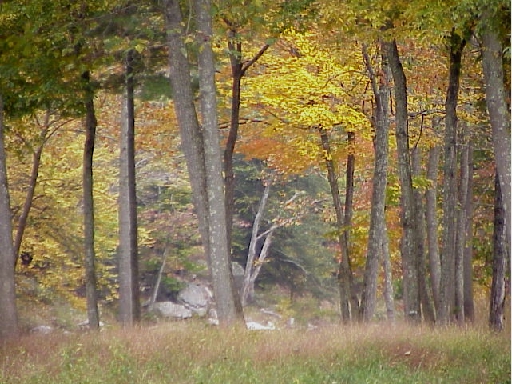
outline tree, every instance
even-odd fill
[[[407,89],[406,79],[400,59],[396,41],[384,43],[386,47],[387,57],[393,77],[395,90],[395,107],[396,113],[395,134],[397,142],[397,149],[399,176],[401,189],[402,221],[403,234],[401,247],[403,267],[404,305],[405,314],[407,319],[414,322],[420,320],[419,286],[418,258],[424,256],[417,253],[419,247],[417,234],[414,232],[419,229],[418,218],[414,203],[409,147],[408,124]]]
[[[119,215],[119,315],[122,325],[132,325],[140,320],[141,312],[139,295],[138,256],[137,205],[135,171],[135,159],[134,136],[135,121],[134,110],[134,50],[130,49],[126,54],[125,67],[125,93],[122,104],[120,150]]]
[[[90,71],[83,72],[82,78],[84,85],[84,102],[86,111],[85,126],[85,137],[83,157],[83,172],[82,176],[83,198],[84,241],[84,252],[85,274],[86,293],[88,324],[93,329],[99,329],[99,317],[95,263],[95,244],[93,178],[93,157],[94,153],[96,129],[97,125],[94,103],[94,89],[90,77]]]
[[[14,271],[15,255],[13,244],[10,201],[7,177],[6,155],[4,143],[4,133],[5,129],[3,115],[4,117],[4,110],[2,97],[0,94],[0,279],[2,282],[0,292],[0,340],[18,337],[19,333],[16,300]]]
[[[214,79],[215,69],[213,63],[210,5],[208,1],[195,3],[195,9],[197,20],[197,40],[199,48],[198,60],[199,68],[202,128],[197,117],[190,81],[190,67],[182,37],[181,10],[177,1],[169,0],[165,4],[165,13],[169,47],[171,54],[169,62],[174,104],[181,134],[183,150],[186,158],[203,242],[208,259],[220,323],[226,325],[234,323],[243,316],[241,306],[234,287],[230,263],[227,239],[223,182],[221,170],[220,146],[217,128],[216,96]]]
[[[449,53],[449,79],[446,97],[446,117],[444,147],[443,192],[443,222],[441,261],[441,274],[440,303],[437,321],[441,324],[448,324],[455,311],[455,285],[456,235],[457,171],[457,149],[457,114],[456,110],[458,101],[462,53],[466,41],[453,30],[448,43]]]
[[[501,20],[497,13],[500,12],[499,7],[492,8],[491,4],[484,6],[482,13],[482,29],[481,33],[482,47],[482,64],[485,82],[486,102],[491,125],[495,159],[503,198],[507,239],[511,239],[511,166],[511,122],[510,107],[506,100],[510,93],[505,90],[505,77],[503,67],[503,46],[498,31],[498,24],[493,20]],[[510,21],[508,16],[504,25]],[[504,14],[510,15],[510,10]],[[504,4],[505,10],[508,5]]]
[[[495,183],[494,216],[493,256],[492,267],[493,272],[490,299],[490,310],[489,321],[491,329],[498,331],[502,331],[504,327],[505,304],[507,285],[507,272],[510,267],[510,258],[509,251],[506,246],[507,243],[505,226],[506,226],[505,212],[502,192],[498,174],[496,174]]]
[[[377,279],[380,261],[390,257],[383,254],[386,234],[386,224],[385,211],[389,144],[388,140],[389,120],[389,81],[388,77],[389,71],[386,52],[381,52],[382,63],[378,72],[382,74],[378,78],[372,65],[366,48],[364,48],[363,55],[375,100],[375,105],[372,119],[375,132],[374,142],[375,154],[371,210],[371,218],[368,239],[366,264],[363,285],[363,293],[361,305],[362,319],[369,322],[373,317],[376,303]],[[381,43],[381,50],[386,47]]]

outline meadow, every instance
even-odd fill
[[[188,322],[170,322],[127,329],[112,327],[96,332],[55,333],[48,335],[27,335],[17,342],[2,346],[0,352],[0,382],[8,384],[76,383],[155,383],[312,383],[346,384],[373,383],[496,383],[511,383],[510,332],[496,334],[480,327],[458,327],[436,328],[383,323],[350,326],[330,325],[310,330],[303,328],[272,331],[249,331],[245,329],[221,329],[193,320]]]

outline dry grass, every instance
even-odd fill
[[[496,335],[478,328],[465,329],[457,328],[435,329],[402,325],[376,324],[368,326],[327,326],[309,332],[303,329],[266,332],[247,331],[242,329],[224,330],[193,322],[184,322],[129,329],[112,329],[96,333],[38,336],[26,336],[15,344],[5,345],[0,351],[1,383],[210,383],[268,383],[285,382],[308,383],[346,383],[373,382],[386,383],[441,382],[490,383],[507,382],[510,376],[510,334]]]

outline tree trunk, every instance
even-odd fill
[[[350,299],[351,305],[351,315],[353,320],[360,320],[360,300],[353,288],[353,282],[350,259],[351,261],[351,254],[350,233],[352,226],[353,207],[354,185],[355,163],[355,132],[347,132],[347,143],[348,151],[346,169],[346,190],[344,212],[344,228],[343,232],[344,242],[346,246],[346,258],[347,258],[351,284],[351,295]]]
[[[228,25],[228,52],[230,60],[232,85],[231,88],[231,108],[230,127],[224,151],[224,164],[225,192],[226,216],[227,224],[228,243],[231,248],[232,238],[232,227],[234,200],[235,178],[233,167],[233,157],[238,135],[240,120],[241,86],[241,81],[246,72],[266,51],[270,47],[266,43],[255,56],[250,61],[243,63],[242,47],[242,43],[239,39],[237,26],[228,20],[224,20]]]
[[[18,318],[16,302],[14,263],[15,265],[15,254],[13,245],[10,200],[8,187],[7,168],[6,162],[7,158],[5,150],[4,137],[5,128],[3,117],[4,110],[3,105],[2,95],[0,95],[0,283],[0,340],[15,338],[19,337]]]
[[[186,56],[186,50],[182,34],[182,15],[178,0],[165,0],[164,9],[169,50],[169,59],[170,77],[174,106],[180,131],[181,148],[185,155],[192,191],[194,203],[198,218],[200,235],[206,254],[209,254],[208,233],[207,200],[203,135],[200,128],[194,103],[194,95],[192,90],[190,74],[190,65]]]
[[[474,322],[475,311],[474,304],[473,281],[473,217],[474,213],[473,194],[473,176],[474,170],[473,151],[473,147],[470,141],[468,144],[468,178],[466,200],[466,205],[464,208],[466,212],[466,227],[465,229],[466,237],[463,260],[464,285],[464,301],[463,303],[465,316],[467,321]]]
[[[395,133],[397,144],[399,176],[401,188],[401,199],[402,209],[401,222],[403,230],[402,243],[404,302],[405,315],[408,320],[414,322],[420,320],[420,311],[418,277],[417,247],[414,231],[416,224],[416,217],[414,207],[408,134],[408,126],[407,85],[405,76],[395,41],[388,43],[384,43],[386,47],[387,57],[393,77],[395,88],[395,98],[396,124]]]
[[[231,110],[230,127],[224,151],[224,169],[225,191],[226,219],[226,223],[228,242],[231,249],[234,203],[234,197],[235,183],[233,167],[233,156],[238,134],[240,115],[240,107],[242,68],[242,49],[241,42],[236,40],[236,30],[230,29],[228,32],[228,47],[231,66],[232,85],[231,94]]]
[[[119,209],[119,320],[125,326],[131,326],[140,321],[141,316],[138,269],[137,212],[135,163],[134,132],[135,127],[134,106],[133,52],[131,49],[127,54],[125,79],[126,93],[123,99],[121,122],[120,154]]]
[[[469,177],[469,159],[468,144],[464,142],[466,140],[462,132],[461,137],[460,174],[460,180],[458,198],[458,208],[456,221],[457,225],[456,244],[455,277],[455,317],[461,326],[465,321],[464,304],[465,300],[464,295],[464,255],[466,247],[466,237],[467,219],[466,212]]]
[[[389,144],[388,143],[389,121],[388,115],[389,111],[389,88],[387,79],[382,78],[379,85],[368,55],[365,48],[363,53],[368,75],[369,75],[375,100],[375,108],[373,112],[373,123],[375,131],[374,144],[375,153],[370,225],[368,237],[366,265],[363,282],[363,291],[361,305],[362,317],[364,321],[369,321],[373,318],[375,309],[378,271],[381,259],[386,270],[386,301],[389,306],[389,294],[391,289],[390,275],[391,271],[388,269],[389,255],[384,255],[386,239],[386,222],[385,211]],[[388,74],[386,55],[383,51],[381,73]]]
[[[439,251],[438,228],[439,228],[437,212],[437,186],[439,159],[439,153],[440,151],[438,146],[434,146],[429,149],[427,172],[427,177],[429,184],[425,193],[426,206],[425,210],[426,214],[426,225],[428,249],[429,265],[430,279],[435,310],[437,315],[440,304],[440,295],[441,265]]]
[[[510,96],[510,91],[505,89],[505,77],[503,67],[503,47],[498,35],[493,28],[496,23],[492,20],[493,16],[489,9],[484,9],[482,16],[484,27],[482,35],[482,62],[485,84],[486,98],[486,102],[492,129],[492,135],[496,165],[498,173],[500,185],[503,195],[506,232],[506,239],[511,239],[511,161],[511,117],[507,100]],[[507,44],[511,44],[508,40]]]
[[[209,237],[211,269],[213,288],[215,296],[217,313],[221,324],[230,325],[243,318],[243,312],[238,293],[235,289],[231,265],[231,259],[226,227],[226,214],[224,184],[217,116],[217,110],[214,57],[212,47],[212,8],[210,0],[196,0],[194,4],[198,29],[197,41],[199,46],[198,65],[202,127],[204,136],[205,165],[208,203]]]
[[[95,258],[94,213],[93,182],[93,156],[94,152],[96,128],[97,124],[94,105],[94,91],[91,84],[89,71],[86,71],[82,76],[84,82],[85,92],[85,100],[84,100],[86,112],[85,129],[86,138],[85,139],[83,159],[83,204],[84,226],[84,241],[86,297],[88,322],[90,329],[99,329],[99,318],[95,264]]]
[[[245,269],[242,293],[242,305],[245,306],[248,301],[250,286],[250,282],[252,278],[257,252],[257,246],[259,238],[258,234],[260,229],[260,226],[266,204],[268,200],[271,182],[267,181],[265,185],[264,192],[259,204],[253,224],[252,229],[251,239],[249,244],[247,261]]]
[[[46,112],[44,122],[39,138],[39,142],[37,143],[37,147],[33,153],[33,160],[31,173],[24,203],[16,227],[16,235],[14,239],[15,263],[15,267],[16,267],[19,257],[23,237],[29,215],[32,205],[38,178],[42,154],[44,146],[50,126],[50,119],[51,113],[49,109]]]
[[[490,314],[489,321],[491,329],[498,331],[502,331],[504,327],[505,304],[507,288],[507,273],[509,272],[510,258],[509,250],[506,245],[507,243],[505,225],[505,214],[503,196],[501,189],[501,184],[498,174],[496,174],[495,181],[494,221],[494,232],[493,243],[494,247],[493,254],[493,270],[490,300]]]
[[[343,208],[340,196],[338,182],[329,141],[328,132],[324,129],[320,127],[318,130],[321,138],[322,148],[324,152],[330,188],[336,215],[337,222],[338,240],[340,248],[341,256],[338,275],[340,292],[340,301],[342,320],[345,324],[351,321],[351,295],[352,275],[350,265],[348,258],[346,239],[344,235],[344,219]],[[358,310],[358,308],[353,308],[352,312]]]
[[[383,296],[386,304],[386,308],[387,318],[389,322],[394,322],[395,318],[394,290],[393,286],[392,273],[392,267],[389,250],[389,243],[388,239],[387,228],[385,230],[382,246],[384,277],[385,275],[385,284]]]
[[[446,121],[444,149],[443,210],[443,223],[441,261],[441,273],[440,304],[437,321],[442,325],[450,322],[455,309],[455,283],[456,235],[457,171],[457,158],[456,145],[457,117],[456,110],[458,98],[462,52],[466,42],[452,30],[449,43],[450,47],[449,81],[446,98]]]
[[[198,215],[201,236],[208,259],[219,320],[222,325],[229,325],[243,318],[243,313],[239,298],[234,286],[230,262],[229,248],[227,242],[225,199],[216,108],[215,71],[211,41],[211,6],[209,1],[196,1],[194,5],[198,30],[197,36],[199,73],[201,98],[202,128],[200,127],[197,117],[190,80],[190,63],[185,55],[186,50],[182,37],[182,18],[179,2],[175,0],[166,0],[165,5],[165,14],[170,56],[169,62],[174,104],[182,142],[182,148],[185,154],[194,198],[194,202]]]
[[[434,323],[435,319],[434,311],[428,289],[425,244],[426,242],[426,222],[424,213],[425,209],[423,199],[423,194],[419,188],[414,188],[413,192],[416,220],[415,219],[416,224],[414,229],[416,248],[416,253],[418,272],[418,282],[419,296],[421,312],[427,322]],[[421,161],[420,150],[417,146],[412,149],[412,168],[413,176],[417,177],[421,176]]]

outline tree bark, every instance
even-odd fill
[[[370,62],[370,58],[364,48],[363,53],[368,75],[370,79],[375,100],[375,108],[373,112],[373,123],[375,131],[374,144],[375,153],[370,224],[367,248],[367,256],[363,284],[363,291],[361,305],[362,319],[369,322],[374,316],[376,302],[377,280],[380,261],[383,260],[386,273],[386,279],[390,279],[389,258],[384,255],[386,239],[386,223],[385,212],[389,143],[388,145],[389,119],[389,90],[388,79],[381,78],[379,84]],[[382,66],[381,71],[384,75],[388,73],[386,54],[382,52]],[[386,295],[390,293],[391,286],[389,280],[386,280]],[[389,308],[389,297],[387,296],[387,303]]]
[[[407,87],[406,78],[400,60],[396,41],[384,43],[386,47],[387,57],[393,77],[395,88],[395,104],[396,116],[395,133],[397,144],[399,176],[401,188],[401,198],[402,210],[401,221],[403,232],[401,249],[402,253],[404,297],[404,305],[405,315],[408,321],[416,322],[420,320],[420,311],[418,277],[418,265],[416,256],[417,246],[414,231],[416,224],[416,216],[414,206],[408,134],[408,124]]]
[[[180,131],[181,148],[185,155],[193,195],[194,205],[198,218],[200,235],[207,255],[209,254],[208,233],[207,200],[203,135],[199,123],[194,103],[194,95],[192,90],[190,74],[190,67],[182,34],[182,15],[178,0],[165,0],[164,9],[169,50],[169,59],[170,77],[174,106]]]
[[[94,209],[93,182],[93,159],[97,121],[96,120],[94,102],[94,91],[91,83],[89,71],[85,71],[82,76],[84,82],[85,92],[85,100],[84,100],[86,112],[85,125],[85,138],[83,158],[83,199],[84,233],[84,250],[86,295],[88,324],[91,329],[99,329],[99,315],[97,293],[97,287],[95,267],[95,262]]]
[[[22,210],[17,222],[16,231],[16,235],[14,239],[15,261],[15,267],[16,267],[19,257],[23,237],[32,205],[38,178],[42,154],[44,146],[50,126],[50,121],[51,111],[48,109],[45,114],[44,123],[39,137],[39,141],[35,150],[32,155],[33,159],[32,167],[25,199]]]
[[[194,4],[198,29],[197,39],[199,47],[198,62],[201,114],[201,118],[204,136],[204,142],[208,204],[209,210],[209,236],[211,267],[213,287],[216,299],[216,307],[220,322],[226,325],[234,324],[238,319],[243,319],[243,312],[238,293],[235,288],[232,272],[230,249],[228,242],[226,223],[226,212],[224,184],[220,145],[220,138],[218,129],[214,58],[212,46],[212,11],[211,0],[196,0]]]
[[[445,140],[444,144],[443,195],[443,227],[442,238],[440,303],[437,321],[442,325],[450,322],[455,309],[455,274],[456,244],[457,176],[457,153],[456,149],[457,139],[457,117],[456,110],[458,98],[462,52],[466,42],[452,30],[449,42],[450,57],[449,70],[449,81],[446,98]]]
[[[343,206],[341,200],[336,172],[329,141],[328,132],[321,127],[318,130],[320,135],[322,146],[325,156],[325,164],[326,162],[328,180],[335,210],[337,223],[338,239],[341,255],[341,259],[339,263],[339,268],[338,275],[340,294],[340,301],[342,320],[345,324],[351,321],[351,314],[359,308],[351,308],[352,273],[348,256],[346,238],[344,234],[344,220]]]
[[[474,213],[473,194],[473,178],[474,170],[473,147],[470,141],[468,144],[468,178],[466,200],[466,205],[464,208],[466,212],[466,225],[465,232],[466,239],[464,249],[463,264],[464,284],[464,302],[463,302],[465,317],[467,321],[474,322],[475,314],[473,283],[473,217]]]
[[[440,301],[441,263],[439,253],[439,249],[438,228],[439,228],[437,212],[437,192],[439,157],[440,148],[434,145],[429,151],[427,170],[427,177],[429,184],[425,193],[426,206],[425,210],[426,214],[426,224],[429,264],[430,279],[435,311],[439,311]]]
[[[507,273],[509,272],[510,258],[509,250],[506,245],[505,212],[502,192],[498,174],[496,174],[495,181],[494,219],[493,254],[493,270],[490,300],[490,314],[489,321],[491,329],[501,332],[504,328],[505,303],[507,290]]]
[[[241,300],[244,307],[247,304],[251,289],[251,280],[253,280],[253,286],[255,278],[253,279],[253,275],[257,253],[257,245],[260,238],[258,235],[266,204],[268,200],[271,182],[267,181],[265,185],[264,191],[258,207],[252,228],[251,239],[249,244],[247,261],[244,273],[243,287]]]
[[[4,114],[2,95],[0,95],[0,341],[19,337],[18,316],[16,303],[15,280],[15,253],[13,245],[10,201],[10,197],[8,188],[7,167],[6,162],[7,158],[5,149],[4,138],[5,127],[3,118]]]
[[[511,115],[507,100],[510,96],[510,92],[505,89],[505,77],[503,67],[503,46],[495,29],[495,24],[490,9],[484,9],[482,16],[484,26],[482,36],[482,64],[484,76],[486,97],[486,102],[492,129],[492,135],[496,165],[501,189],[503,194],[506,233],[507,233],[506,239],[511,239],[511,130]]]
[[[126,63],[125,85],[126,89],[122,104],[120,147],[120,171],[118,212],[119,214],[119,320],[125,326],[131,326],[140,321],[141,315],[138,270],[137,208],[136,193],[135,154],[134,134],[135,128],[134,105],[134,91],[133,50],[127,52]]]
[[[464,284],[464,255],[466,247],[467,224],[468,222],[466,212],[468,190],[469,178],[469,153],[468,144],[464,142],[466,140],[463,133],[461,139],[460,172],[460,178],[458,198],[458,208],[456,220],[457,225],[456,242],[455,278],[455,316],[458,322],[461,326],[465,321],[464,304],[465,300],[464,293],[465,293]]]
[[[424,214],[425,210],[423,198],[423,194],[419,188],[413,188],[413,194],[416,219],[416,224],[414,230],[416,249],[416,254],[418,273],[418,284],[421,313],[426,321],[433,324],[435,320],[434,310],[428,288],[425,245],[426,243],[426,220]],[[421,161],[420,150],[417,146],[412,149],[412,175],[418,177],[422,176],[421,171]]]

